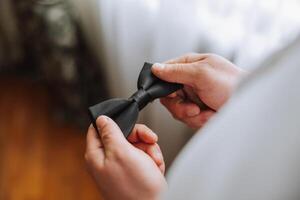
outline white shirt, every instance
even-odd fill
[[[193,137],[183,150],[175,161],[168,175],[169,189],[164,195],[163,199],[175,200],[192,199],[215,200],[261,200],[283,200],[300,199],[300,76],[300,39],[288,48],[283,50],[262,67],[258,69],[245,80],[231,99],[208,124]]]

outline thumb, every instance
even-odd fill
[[[193,63],[185,63],[169,64],[155,63],[152,67],[152,71],[154,75],[163,80],[170,82],[185,84],[190,84],[194,82],[193,78],[195,77],[196,67]]]
[[[106,116],[99,116],[96,122],[98,130],[100,137],[100,139],[105,151],[110,150],[114,150],[118,148],[120,148],[126,144],[127,142],[122,132],[118,126],[113,120]]]

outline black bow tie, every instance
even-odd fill
[[[137,85],[138,91],[133,94],[129,99],[118,99],[118,98],[107,100],[93,106],[89,107],[89,111],[92,121],[94,127],[97,131],[96,120],[100,115],[105,115],[113,119],[118,125],[126,138],[131,132],[136,122],[138,115],[139,111],[143,109],[148,103],[158,98],[166,96],[182,88],[183,86],[182,84],[172,83],[167,82],[160,79],[153,75],[151,71],[152,64],[148,63],[144,63],[144,65],[141,71],[139,76]]]

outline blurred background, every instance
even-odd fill
[[[115,0],[0,0],[0,183],[0,199],[6,200],[65,199],[102,199],[86,170],[83,157],[85,145],[85,132],[90,122],[87,113],[87,107],[111,97],[129,97],[136,89],[137,78],[144,61],[159,62],[190,52],[207,53],[215,53],[223,56],[247,70],[253,70],[276,52],[292,43],[299,36],[300,26],[300,2],[295,0]],[[174,120],[171,116],[158,102],[154,102],[141,112],[139,121],[146,124],[159,135],[159,141],[168,166],[195,131]]]

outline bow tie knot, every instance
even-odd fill
[[[141,110],[152,100],[150,95],[149,95],[147,91],[146,91],[142,88],[140,89],[132,95],[129,99],[131,99],[137,103],[138,105],[139,110]]]

